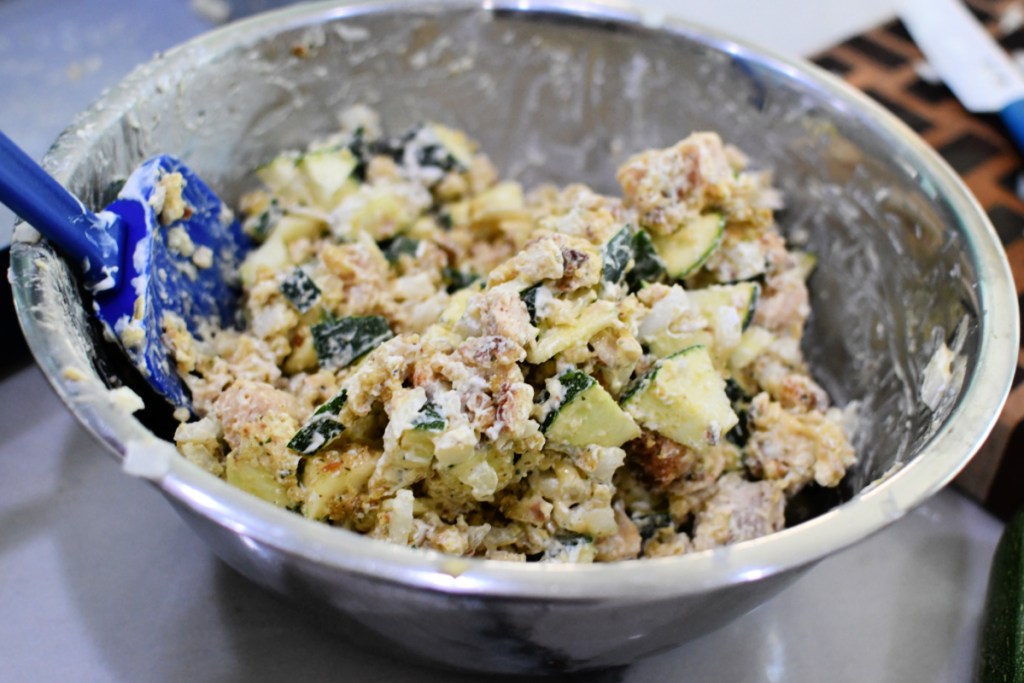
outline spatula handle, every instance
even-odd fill
[[[58,183],[5,135],[0,131],[0,201],[25,220],[56,245],[69,260],[83,268],[85,284],[94,292],[116,289],[120,284],[122,270],[123,230],[120,219],[115,215],[105,212],[98,215],[90,211],[74,196]]]

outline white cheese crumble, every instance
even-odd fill
[[[920,391],[921,399],[929,409],[933,411],[939,406],[952,378],[952,365],[955,355],[943,341],[935,350],[924,371]]]

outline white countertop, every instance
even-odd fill
[[[322,630],[304,613],[249,583],[217,560],[148,484],[121,474],[115,461],[71,418],[34,366],[0,379],[0,482],[5,483],[0,498],[0,681],[321,681],[469,681],[477,678],[415,668],[362,652]],[[579,678],[596,682],[701,681],[959,682],[970,678],[989,563],[1000,529],[1000,523],[956,493],[947,490],[876,536],[819,564],[776,599],[712,635],[623,669]],[[714,3],[681,3],[671,11],[784,51],[809,54],[892,15],[893,0],[862,0],[858,3],[818,0],[718,0]],[[0,13],[29,6],[24,0],[0,0]],[[647,0],[643,4],[659,11],[671,3]],[[80,0],[75,6],[107,6],[111,3]],[[12,130],[0,105],[0,129]]]

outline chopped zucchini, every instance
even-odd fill
[[[817,265],[817,256],[812,253],[804,251],[795,251],[791,254],[797,259],[797,267],[802,279],[806,280],[810,277]]]
[[[267,201],[261,209],[248,216],[242,224],[243,231],[256,242],[264,242],[282,216],[282,211],[276,199],[272,199]]]
[[[632,237],[633,267],[626,275],[626,281],[629,287],[629,291],[634,293],[638,291],[647,283],[657,282],[663,278],[666,272],[665,264],[660,257],[649,234],[643,230],[638,230]]]
[[[646,541],[655,535],[659,529],[666,528],[675,533],[675,524],[670,513],[666,511],[635,512],[630,516],[640,534],[642,540]]]
[[[359,182],[365,182],[368,164],[371,158],[377,154],[382,154],[391,156],[388,141],[367,140],[364,127],[358,126],[353,133],[347,145],[348,149],[357,162],[351,174],[353,179]]]
[[[622,411],[608,392],[591,377],[577,370],[568,370],[558,377],[563,393],[560,403],[552,408],[543,421],[541,429],[548,441],[576,447],[584,447],[590,444],[607,447],[615,447],[640,436],[640,431],[632,417]]]
[[[602,330],[615,324],[619,320],[615,304],[611,301],[601,300],[592,303],[581,313],[579,318],[571,325],[559,325],[543,331],[536,342],[528,351],[527,362],[534,364],[540,364],[550,359],[559,353],[576,345],[585,343]]]
[[[539,560],[543,562],[566,563],[588,563],[593,562],[596,556],[596,548],[593,538],[587,535],[562,531],[551,538]]]
[[[261,245],[249,253],[238,271],[244,285],[249,286],[255,282],[257,274],[261,266],[265,266],[269,271],[276,272],[282,270],[288,265],[290,260],[287,244],[301,237],[317,237],[327,225],[322,221],[315,218],[284,213],[269,229],[270,231]]]
[[[301,372],[315,371],[318,366],[318,361],[313,344],[313,338],[308,328],[303,327],[298,329],[293,337],[293,344],[291,353],[286,359],[282,369],[288,377]]]
[[[713,323],[719,316],[720,309],[725,308],[735,309],[743,331],[748,328],[753,316],[760,293],[760,285],[755,282],[740,282],[735,284],[723,285],[715,285],[702,289],[688,290],[688,298],[690,305],[697,309],[706,319]]]
[[[438,323],[448,330],[453,330],[464,313],[468,303],[469,298],[476,292],[473,289],[467,288],[455,292],[451,296],[448,305],[441,314]]]
[[[751,397],[735,378],[726,379],[725,387],[726,394],[738,418],[737,424],[726,434],[726,438],[739,448],[743,448],[749,439],[750,433],[750,426],[749,409]]]
[[[324,412],[323,414],[316,414],[308,420],[292,438],[288,444],[289,448],[303,455],[313,455],[331,443],[345,431],[345,426],[333,415]]]
[[[710,349],[714,344],[714,338],[711,332],[705,329],[699,329],[676,335],[671,334],[667,331],[663,331],[649,339],[646,343],[651,354],[657,358],[666,358],[684,349],[697,345],[704,346]]]
[[[527,309],[531,325],[536,326],[538,321],[537,314],[537,296],[540,288],[543,286],[541,282],[524,290],[520,293],[520,297]]]
[[[374,143],[373,153],[378,154],[388,154],[398,163],[402,163],[411,155],[415,157],[415,163],[422,167],[433,167],[445,172],[452,171],[464,172],[468,170],[472,162],[474,151],[472,142],[460,131],[437,124],[415,126],[404,134],[396,141],[381,141]]]
[[[313,151],[305,154],[296,163],[296,167],[303,175],[311,198],[316,205],[326,210],[331,210],[338,204],[345,194],[344,190],[359,162],[356,156],[346,147]]]
[[[438,406],[429,400],[423,388],[400,391],[393,399],[388,414],[389,423],[384,436],[384,453],[378,463],[369,484],[371,492],[389,494],[399,489],[410,486],[428,475],[435,451],[434,439],[445,429],[447,422],[441,414]]]
[[[286,245],[278,239],[271,238],[249,253],[240,267],[239,272],[243,285],[250,286],[255,283],[258,272],[262,269],[266,269],[273,273],[279,271],[287,266],[290,261]]]
[[[432,166],[445,171],[450,171],[455,170],[464,171],[465,167],[461,165],[453,155],[441,144],[427,144],[418,148],[416,152],[416,161],[421,166]]]
[[[468,225],[470,221],[470,200],[464,199],[456,202],[445,203],[442,215],[447,217],[441,220],[442,227],[447,230],[463,226]]]
[[[287,492],[288,487],[285,482],[279,480],[275,473],[252,459],[241,457],[236,453],[231,453],[227,458],[225,464],[225,477],[228,483],[279,507],[288,507],[290,501]]]
[[[301,182],[301,178],[297,163],[299,155],[293,152],[287,152],[278,156],[255,170],[256,175],[273,194],[288,202],[307,204],[311,203],[311,198],[306,187],[305,183]]]
[[[676,280],[685,278],[696,272],[707,260],[721,242],[724,234],[724,217],[716,212],[700,216],[691,221],[672,234],[655,236],[652,240],[657,252],[665,264],[668,275]]]
[[[653,304],[649,312],[642,321],[638,330],[638,338],[655,358],[664,358],[690,346],[699,345],[708,345],[714,340],[703,317],[691,304],[690,293],[683,289],[681,285],[675,284],[670,287],[666,295]]]
[[[528,214],[525,208],[525,202],[522,187],[518,182],[504,181],[496,184],[469,200],[469,220],[475,224],[496,222],[506,218],[520,218]]]
[[[447,293],[452,294],[468,287],[474,282],[480,279],[478,275],[470,271],[461,271],[457,269],[445,266],[442,270],[442,280],[445,284]]]
[[[706,348],[698,345],[690,347],[656,363],[624,396],[621,403],[640,425],[688,447],[698,449],[715,443],[738,423],[725,391],[725,383],[716,371]]]
[[[311,326],[314,347],[321,367],[328,369],[340,369],[348,366],[376,347],[393,337],[386,319],[380,316],[352,316],[338,319],[329,319]]]
[[[453,167],[460,171],[468,170],[473,160],[474,152],[472,143],[466,135],[460,131],[438,124],[432,124],[432,129],[450,159],[454,162]]]
[[[729,285],[717,285],[702,289],[687,290],[686,305],[700,316],[695,319],[705,321],[701,328],[677,330],[670,324],[645,341],[652,354],[659,358],[666,357],[689,346],[700,345],[706,346],[718,368],[725,366],[731,355],[743,342],[742,332],[752,320],[760,288],[755,282],[743,282]]]
[[[421,341],[425,344],[442,346],[445,345],[453,349],[464,341],[463,337],[441,324],[429,325],[421,334]]]
[[[304,465],[300,482],[305,492],[305,498],[302,508],[303,515],[310,519],[323,520],[329,516],[331,504],[338,499],[347,499],[359,493],[365,486],[376,466],[376,459],[369,457],[359,457],[359,453],[329,453],[324,456],[303,458]]]
[[[280,289],[282,293],[301,314],[310,310],[316,303],[320,297],[321,291],[311,277],[301,268],[295,268],[281,281]]]
[[[450,212],[446,210],[440,210],[436,216],[436,223],[439,228],[446,231],[450,231],[453,227],[453,220]]]
[[[297,239],[307,237],[314,238],[319,236],[326,227],[326,223],[319,219],[308,216],[291,214],[286,213],[273,227],[268,240],[277,240],[285,244],[291,243]]]
[[[392,264],[397,264],[403,254],[415,258],[419,248],[420,241],[403,235],[399,235],[392,238],[382,241],[378,245],[388,262]]]
[[[428,399],[423,405],[410,423],[410,428],[405,430],[399,438],[399,442],[406,466],[415,465],[428,465],[433,458],[434,450],[433,439],[447,427],[447,420],[439,413],[439,407]]]
[[[776,340],[775,335],[760,326],[753,326],[744,331],[740,343],[732,353],[729,359],[729,367],[735,373],[743,370],[766,351]]]
[[[447,423],[446,419],[440,414],[438,406],[428,399],[412,422],[412,427],[414,431],[436,432],[443,431]]]
[[[362,234],[367,234],[373,239],[379,241],[387,239],[407,230],[414,222],[419,212],[407,198],[388,186],[363,185],[357,195],[342,202],[340,210],[344,213],[348,224],[340,236],[353,240]],[[358,199],[350,205],[349,199]]]
[[[633,238],[631,226],[627,225],[609,239],[602,249],[602,280],[615,284],[622,282],[633,256]]]
[[[315,410],[313,414],[294,435],[287,445],[289,449],[304,455],[312,455],[328,445],[345,431],[345,427],[338,419],[338,415],[347,400],[347,391],[343,389],[333,397]]]

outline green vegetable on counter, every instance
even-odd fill
[[[1005,528],[998,544],[993,558],[984,615],[977,681],[981,683],[1024,683],[1024,510],[1020,510],[1010,521]]]

